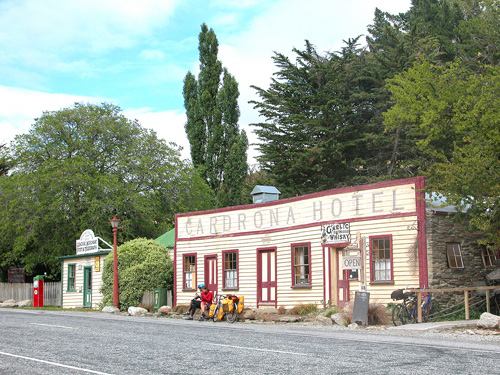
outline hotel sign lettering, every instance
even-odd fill
[[[254,232],[305,225],[316,223],[322,224],[323,233],[326,243],[350,243],[349,226],[347,219],[381,216],[415,211],[414,194],[413,185],[402,185],[400,186],[346,193],[335,194],[288,202],[280,200],[278,205],[259,206],[241,209],[228,210],[202,215],[182,216],[178,218],[178,239],[187,238]],[[330,225],[343,225],[343,228],[337,228]],[[338,224],[328,224],[334,222]]]

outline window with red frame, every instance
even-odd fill
[[[191,289],[195,289],[196,275],[196,256],[194,255],[185,255],[184,258],[184,289],[188,290]]]
[[[224,271],[223,269],[224,277],[224,288],[233,289],[238,289],[238,255],[237,251],[227,251],[223,252],[224,260]]]
[[[310,285],[310,248],[309,244],[303,244],[293,246],[293,285]]]
[[[371,247],[372,255],[371,253],[372,265],[372,281],[392,281],[392,271],[391,248],[391,237],[385,237],[383,238],[371,238]]]

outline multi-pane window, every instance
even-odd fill
[[[496,252],[498,252],[491,247],[492,246],[482,245],[481,247],[482,251],[482,255],[483,263],[485,268],[492,268],[496,266],[497,255]]]
[[[76,265],[74,264],[69,264],[68,267],[68,280],[67,291],[76,291],[75,280],[76,269]]]
[[[196,256],[194,255],[185,255],[184,258],[184,289],[195,289],[196,277]]]
[[[463,256],[462,255],[461,248],[459,243],[447,243],[446,245],[448,262],[449,268],[464,268]]]
[[[391,247],[391,238],[387,237],[382,238],[371,238],[371,251],[372,267],[371,269],[372,273],[372,281],[392,281],[392,270]]]
[[[296,245],[292,247],[293,255],[293,285],[310,285],[310,249],[309,245]]]
[[[224,253],[224,288],[238,288],[238,255],[236,251],[229,251]]]

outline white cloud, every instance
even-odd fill
[[[72,54],[81,53],[92,55],[117,48],[128,48],[135,45],[140,39],[148,36],[158,27],[164,26],[173,13],[175,7],[179,0],[94,0],[78,1],[56,0],[5,0],[0,3],[0,43],[6,59],[11,62],[58,70],[66,64]]]
[[[72,106],[75,102],[90,103],[113,102],[111,99],[61,94],[54,94],[8,87],[0,85],[0,98],[2,102],[0,109],[0,144],[7,143],[13,140],[16,135],[27,133],[36,118],[40,117],[44,111],[54,111]],[[189,158],[189,144],[184,130],[185,114],[179,111],[168,111],[158,112],[148,108],[123,110],[124,115],[128,118],[140,120],[141,126],[155,130],[159,137],[183,147],[182,158]]]

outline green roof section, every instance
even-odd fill
[[[165,233],[159,237],[154,240],[156,241],[170,249],[173,249],[175,244],[175,228]]]

